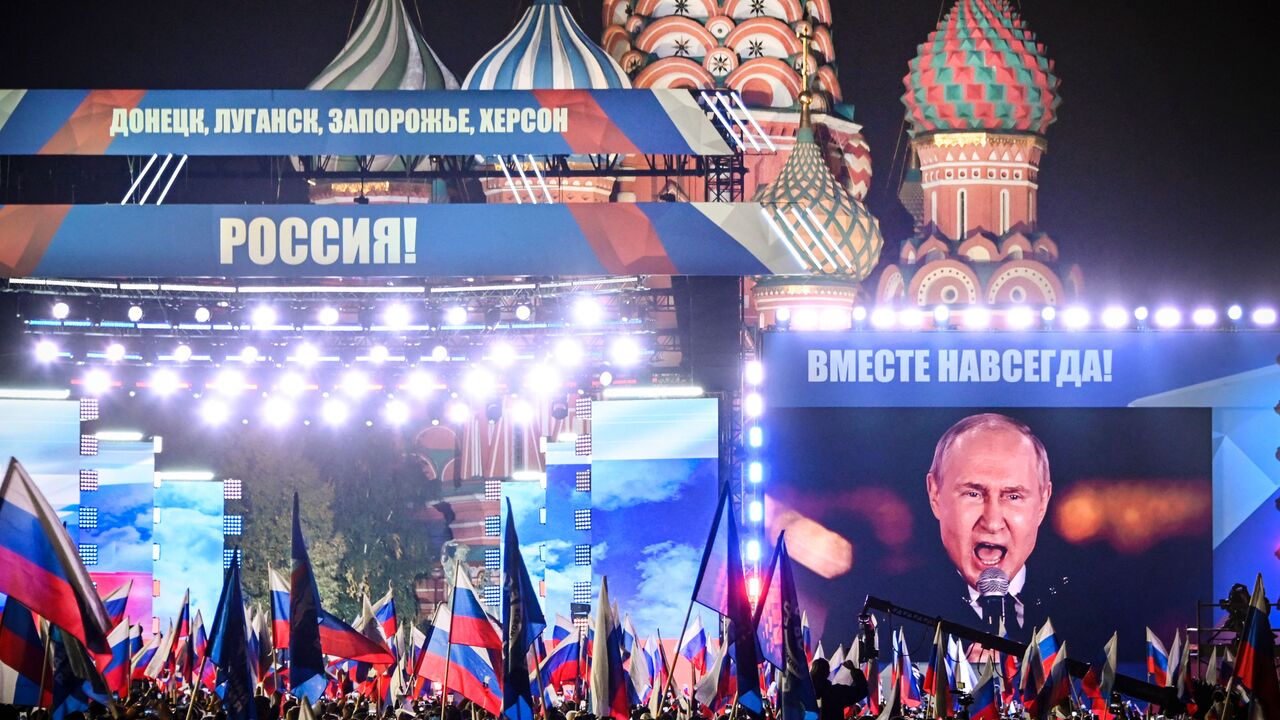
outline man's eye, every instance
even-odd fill
[[[1011,493],[1006,496],[1011,501],[1019,501],[1024,497],[1018,493]]]

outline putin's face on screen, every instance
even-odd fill
[[[933,468],[926,477],[930,506],[940,525],[941,539],[948,555],[970,587],[975,587],[982,571],[997,566],[1013,579],[1022,570],[1035,547],[1038,529],[1046,514],[1052,489],[1047,472],[1047,461],[1037,449],[1039,443],[1013,425],[979,422],[945,438],[939,444]]]

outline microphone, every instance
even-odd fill
[[[997,567],[992,567],[983,571],[978,579],[976,588],[979,593],[979,601],[984,622],[989,632],[996,633],[1004,616],[1004,601],[1008,594],[1009,582],[1009,577],[1004,571]]]

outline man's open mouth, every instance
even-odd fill
[[[1007,548],[1002,545],[987,543],[978,543],[973,550],[975,556],[982,565],[990,567],[998,565],[1003,559],[1007,553]]]

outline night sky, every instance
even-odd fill
[[[1271,174],[1280,154],[1271,126],[1277,59],[1269,50],[1272,13],[1263,4],[1237,3],[1219,8],[1202,4],[1022,0],[1023,14],[1056,62],[1064,99],[1041,172],[1041,224],[1058,242],[1064,259],[1081,264],[1091,302],[1258,302],[1278,300],[1280,195]],[[95,2],[0,2],[0,87],[139,88],[301,88],[329,62],[345,41],[352,18],[352,1],[240,0],[218,2],[103,0]],[[890,169],[901,126],[901,81],[911,55],[939,18],[939,0],[832,0],[841,81],[872,148],[875,174],[869,207],[881,220],[891,254],[910,230],[910,220],[896,201],[897,172]],[[518,0],[416,0],[428,41],[460,80],[481,55],[510,30],[524,5]],[[596,0],[566,0],[590,36],[599,38],[601,4]]]

